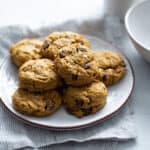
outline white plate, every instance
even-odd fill
[[[128,60],[124,57],[127,68],[127,72],[125,76],[121,81],[114,85],[108,88],[108,93],[107,102],[104,108],[100,111],[93,115],[90,115],[86,117],[84,117],[80,119],[73,116],[69,114],[64,110],[63,105],[57,112],[51,116],[42,118],[26,116],[19,113],[12,107],[12,101],[11,97],[17,87],[18,80],[17,75],[17,69],[13,63],[12,63],[9,55],[7,56],[0,70],[0,93],[2,102],[6,109],[14,116],[28,124],[35,126],[46,128],[58,130],[69,130],[82,128],[90,126],[100,122],[109,118],[112,116],[122,108],[126,103],[132,91],[134,83],[134,77],[132,68]],[[87,36],[90,40],[92,44],[92,48],[98,50],[102,50],[106,49],[113,50],[117,50],[112,45],[96,37],[91,36]]]

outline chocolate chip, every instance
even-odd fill
[[[45,41],[43,45],[43,49],[45,49],[49,47],[49,45],[47,41]]]
[[[84,103],[82,100],[76,99],[75,101],[77,106],[82,107]]]
[[[65,56],[65,55],[64,51],[60,51],[59,56],[61,57],[59,58],[64,58]]]
[[[107,77],[106,75],[103,75],[102,80],[105,81],[106,81]]]
[[[94,72],[93,75],[94,77],[97,76],[97,73]]]
[[[78,79],[78,75],[76,74],[72,74],[72,80],[77,80]]]
[[[83,115],[88,115],[92,113],[92,107],[91,107],[87,109],[82,109],[82,112],[85,114]]]
[[[85,69],[89,69],[91,65],[89,64],[91,63],[86,63],[84,66]]]
[[[66,110],[70,113],[72,113],[72,109],[71,109],[68,107],[66,107]]]
[[[77,48],[76,49],[77,53],[79,51],[86,51],[86,49],[84,48],[79,47]]]

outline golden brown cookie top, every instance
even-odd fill
[[[92,50],[88,47],[83,45],[78,44],[74,44],[72,45],[66,46],[60,49],[59,49],[57,58],[58,57],[63,58],[69,55],[75,55],[76,53],[83,52],[87,52]]]
[[[57,71],[61,77],[65,79],[66,83],[70,85],[79,86],[88,84],[94,81],[100,74],[97,62],[94,60],[94,56],[92,52],[88,51],[78,51],[78,52],[72,55],[69,55],[65,57],[61,58],[60,57],[56,58],[55,62]]]
[[[37,39],[24,39],[14,44],[10,47],[10,51],[12,58],[13,56],[14,61],[17,66],[20,66],[25,62],[32,59],[36,59],[41,58],[41,47],[43,43],[43,42]]]
[[[46,116],[52,114],[54,112],[60,107],[61,103],[61,98],[58,92],[54,90],[49,91],[42,93],[32,93],[21,89],[17,89],[13,96],[12,97],[13,101],[13,105],[16,110],[20,112],[28,115],[39,116]]]
[[[58,50],[64,47],[69,45],[76,44],[84,45],[88,47],[90,47],[90,44],[88,40],[82,35],[77,33],[69,32],[54,32],[52,33],[46,38],[42,47],[42,52],[43,56],[49,58],[54,59],[56,58],[58,54]]]
[[[107,51],[109,50],[105,51],[100,51],[94,52],[95,54],[95,56],[98,61],[100,67],[104,69],[111,68],[115,68],[121,65],[121,66],[125,66],[124,60],[123,59],[121,55],[115,52],[111,51]]]
[[[105,85],[104,84],[104,83],[98,81],[96,82],[95,82],[87,86],[81,87],[68,87],[66,91],[65,90],[64,99],[64,103],[66,103],[70,106],[68,107],[80,108],[78,107],[83,108],[87,108],[99,105],[104,102],[102,101],[105,100],[106,100],[107,94],[107,89]]]
[[[102,81],[107,85],[111,85],[119,81],[125,74],[126,70],[125,63],[123,57],[119,54],[115,52],[109,51],[101,51],[97,52],[94,52],[95,58],[95,60],[97,60],[100,72],[102,72],[102,77],[99,79]]]
[[[35,60],[30,60],[22,65],[20,69],[19,70],[19,76],[21,79],[22,80],[26,79],[30,80],[34,81],[32,80],[36,81],[36,80],[40,82],[47,82],[52,79],[54,78],[58,78],[57,74],[55,73],[55,69],[53,61],[52,61],[48,59],[37,59]]]

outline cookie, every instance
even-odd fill
[[[41,52],[43,56],[44,57],[49,58],[53,60],[57,57],[59,49],[60,49],[66,46],[74,44],[72,45],[74,45],[78,44],[88,46],[86,47],[90,47],[90,44],[88,40],[82,35],[77,33],[69,32],[53,32],[55,33],[51,33],[45,40],[42,47]]]
[[[74,86],[81,86],[89,84],[97,79],[98,76],[101,76],[101,74],[99,70],[97,62],[94,60],[94,56],[92,52],[88,51],[80,51],[79,49],[79,51],[75,53],[72,55],[68,55],[64,57],[57,57],[55,60],[56,69],[58,74],[65,80],[66,84]]]
[[[64,95],[63,99],[65,107],[67,110],[69,112],[74,115],[78,117],[81,117],[95,113],[104,107],[105,103],[106,103],[107,91],[106,87],[102,82],[98,81],[99,82],[95,82],[87,86],[81,87],[68,87],[65,92]]]
[[[32,93],[22,89],[17,89],[13,96],[12,97],[13,102],[13,106],[17,111],[26,115],[37,116],[46,116],[50,115],[56,111],[61,105],[61,98],[58,92],[54,91],[56,90],[49,91],[42,93]]]
[[[29,60],[38,59],[42,57],[40,53],[42,44],[43,44],[43,42],[37,39],[25,39],[23,40],[22,40],[18,42],[17,43],[12,45],[10,48],[10,52],[12,59],[16,66],[20,67],[22,64]]]
[[[30,91],[43,91],[47,90],[54,89],[60,84],[60,79],[58,75],[57,75],[55,71],[55,67],[53,61],[52,61],[48,59],[37,59],[35,60],[30,60],[25,63],[20,67],[19,72],[19,87],[25,89],[29,90]]]
[[[112,85],[119,81],[124,76],[126,72],[126,68],[125,63],[122,56],[115,52],[109,51],[98,51],[100,52],[95,52],[95,58],[98,62],[99,68],[101,73],[102,71],[103,73],[102,78],[99,79],[104,82],[107,86],[110,85]]]
[[[77,44],[75,44],[73,45],[66,46],[58,50],[58,52],[57,57],[62,58],[63,58],[69,55],[74,55],[79,52],[87,52],[92,50],[88,47],[83,45]]]

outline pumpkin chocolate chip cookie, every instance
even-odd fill
[[[49,91],[42,93],[31,93],[22,89],[17,89],[13,96],[12,95],[13,104],[14,108],[19,112],[27,115],[38,116],[46,116],[50,115],[56,111],[61,105],[61,98],[59,94],[55,90]]]
[[[22,40],[18,42],[15,44],[14,44],[10,47],[10,51],[13,62],[19,67],[24,63],[29,60],[36,59],[37,59],[41,58],[41,54],[40,54],[42,43],[43,45],[43,42],[37,39],[26,39]]]
[[[84,45],[88,47],[90,47],[90,44],[88,40],[82,35],[77,33],[69,32],[53,32],[55,33],[51,33],[45,40],[42,47],[41,52],[43,56],[44,57],[49,58],[53,60],[57,57],[59,50],[60,49],[66,46],[74,44],[76,45],[77,44]]]
[[[68,55],[64,57],[57,57],[55,60],[55,64],[57,72],[61,77],[65,80],[66,84],[74,86],[81,86],[89,84],[97,79],[97,77],[101,75],[101,74],[99,71],[98,65],[96,61],[94,59],[94,55],[89,51],[83,51],[77,50],[79,51],[71,55]]]
[[[19,87],[25,89],[29,90],[30,91],[43,91],[47,90],[54,89],[60,84],[60,79],[57,74],[56,74],[54,65],[53,61],[46,59],[38,59],[34,60],[30,60],[22,65],[19,70]]]
[[[81,117],[95,113],[104,107],[104,106],[106,102],[107,93],[107,89],[105,85],[102,82],[98,81],[100,82],[95,82],[89,85],[82,87],[68,87],[64,94],[63,100],[64,102],[65,108],[66,106],[67,111],[74,115],[78,117]]]
[[[122,57],[118,53],[110,51],[101,51],[97,52],[94,52],[95,56],[95,58],[98,62],[99,68],[101,72],[103,72],[102,78],[100,80],[104,82],[107,86],[110,85],[111,85],[117,82],[118,81],[125,75],[126,71],[125,63]]]

